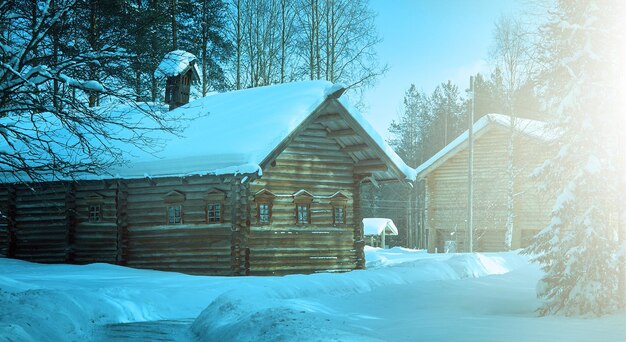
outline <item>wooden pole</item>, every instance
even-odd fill
[[[471,253],[473,252],[473,147],[473,127],[474,119],[475,97],[474,77],[470,76],[470,87],[472,96],[470,116],[469,120],[468,141],[468,186],[467,211],[468,215],[467,220],[467,226],[468,246],[467,251]]]
[[[617,139],[618,165],[617,169],[618,185],[617,193],[618,193],[618,204],[617,208],[618,212],[617,228],[618,244],[618,249],[623,247],[626,231],[626,181],[624,178],[624,174],[626,170],[626,158],[624,148],[626,143],[623,138],[622,129],[618,129]],[[623,254],[618,260],[618,292],[620,295],[620,301],[619,305],[623,308],[626,307],[626,259]]]
[[[364,247],[365,243],[364,239],[362,218],[361,205],[361,199],[360,186],[362,178],[359,176],[355,176],[353,186],[353,207],[354,233],[353,237],[354,243],[354,248],[356,255],[356,262],[355,269],[365,269],[365,262]]]

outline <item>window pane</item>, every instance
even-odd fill
[[[101,215],[100,210],[101,212],[101,207],[98,205],[93,205],[89,206],[89,215],[88,220],[89,218],[89,222],[100,222]]]
[[[208,223],[217,223],[221,222],[221,204],[211,203],[213,204],[208,204],[207,211],[207,217]]]
[[[167,208],[168,218],[168,224],[179,224],[182,222],[181,217],[181,206],[170,206]]]
[[[258,210],[259,212],[259,222],[262,223],[269,223],[270,219],[269,221],[270,214],[269,216],[269,204],[259,204]]]
[[[334,220],[336,224],[342,224],[344,223],[345,215],[344,208],[342,207],[335,207],[334,213],[335,215]]]
[[[302,224],[307,223],[308,223],[308,215],[309,217],[308,208],[310,208],[306,205],[298,205],[297,208],[297,222]]]

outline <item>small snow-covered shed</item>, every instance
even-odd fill
[[[192,84],[198,82],[200,78],[196,63],[196,56],[183,50],[175,50],[166,54],[158,66],[154,73],[156,79],[166,78],[165,103],[169,104],[170,111],[189,102],[190,93]]]
[[[344,271],[364,267],[363,234],[361,222],[359,184],[364,181],[396,181],[407,185],[415,179],[415,170],[407,166],[342,94],[343,86],[323,81],[305,81],[236,91],[208,96],[178,108],[167,115],[194,118],[178,137],[163,137],[164,147],[155,153],[127,148],[128,163],[76,181],[51,182],[33,192],[24,184],[5,184],[0,187],[0,210],[9,214],[0,223],[0,244],[7,256],[41,262],[110,262],[133,267],[216,275],[256,275]]]
[[[391,219],[385,218],[365,218],[362,220],[364,232],[366,239],[366,241],[369,236],[370,245],[373,246],[376,244],[380,244],[380,247],[386,248],[386,235],[397,236],[398,234],[398,230],[394,223]]]
[[[474,137],[473,205],[474,211],[474,244],[475,251],[499,251],[524,247],[535,234],[549,223],[551,195],[538,192],[537,180],[531,177],[532,171],[546,160],[548,153],[546,146],[548,141],[556,138],[555,134],[549,130],[544,122],[520,118],[514,120],[513,164],[514,170],[513,232],[508,238],[506,232],[508,213],[508,192],[509,186],[508,167],[509,139],[511,132],[511,117],[498,114],[489,114],[476,121],[473,127]],[[467,233],[468,163],[468,131],[466,131],[421,165],[416,168],[418,180],[424,180],[426,185],[425,228],[428,238],[428,248],[430,252],[447,250],[446,245],[455,245],[457,250],[461,251],[465,250]]]

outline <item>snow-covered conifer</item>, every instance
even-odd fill
[[[540,76],[541,94],[547,109],[557,115],[552,126],[558,137],[552,147],[556,154],[537,171],[549,193],[555,194],[551,223],[540,232],[526,252],[533,255],[534,260],[541,263],[546,274],[538,287],[538,296],[546,300],[540,310],[540,314],[599,315],[613,312],[624,306],[623,278],[624,270],[623,248],[624,242],[623,204],[619,200],[624,192],[624,165],[618,162],[624,150],[620,141],[626,119],[623,100],[624,55],[620,51],[624,45],[623,13],[624,7],[620,1],[560,0],[541,32],[541,43],[543,71]]]

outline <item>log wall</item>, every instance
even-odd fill
[[[24,185],[18,185],[14,187],[15,209],[12,220],[14,221],[12,232],[14,239],[14,246],[13,257],[30,261],[48,263],[58,263],[68,261],[72,256],[72,252],[69,237],[68,227],[71,223],[73,207],[71,202],[66,204],[66,198],[71,200],[73,188],[64,183],[37,184],[32,189]]]
[[[13,256],[14,250],[13,223],[15,215],[15,197],[14,199],[15,192],[13,186],[0,187],[0,256]]]
[[[54,263],[83,263],[100,262],[115,263],[132,267],[184,272],[193,274],[232,275],[245,274],[245,250],[240,249],[241,231],[245,232],[247,209],[245,205],[249,191],[239,177],[198,176],[185,178],[60,182],[45,184],[30,188],[24,184],[0,187],[0,251],[2,255],[35,262]],[[222,207],[223,223],[207,224],[206,207],[210,190],[224,192]],[[176,204],[182,207],[183,224],[167,225],[166,210],[168,204],[167,195],[173,191],[184,196]],[[100,219],[96,222],[89,222],[90,205],[100,207]]]
[[[117,217],[116,202],[116,183],[112,182],[81,182],[76,191],[76,223],[74,239],[74,261],[80,264],[96,262],[117,263],[117,236],[116,221]],[[88,218],[90,204],[99,204],[101,208],[101,213],[102,217],[101,222],[89,222]],[[102,199],[95,201],[90,199],[96,195],[100,195]]]
[[[190,177],[185,179],[177,178],[130,180],[125,182],[124,190],[118,194],[119,201],[125,202],[126,214],[119,221],[123,258],[126,266],[183,272],[193,274],[232,275],[241,273],[238,260],[233,260],[231,244],[236,231],[236,224],[232,222],[233,204],[232,198],[240,186],[239,178],[231,177]],[[207,224],[207,195],[210,189],[223,192],[225,197],[222,203],[223,222]],[[167,203],[165,196],[174,191],[184,195],[184,200],[170,204],[182,206],[182,224],[167,224]]]
[[[505,231],[507,218],[508,160],[508,130],[498,127],[492,129],[475,141],[474,160],[474,247],[475,251],[499,251],[506,250],[505,239]],[[428,213],[427,226],[429,230],[429,251],[443,251],[446,239],[456,241],[458,251],[464,251],[466,247],[467,197],[467,172],[468,154],[466,149],[449,159],[428,175],[426,184],[428,197],[427,209]],[[514,160],[515,170],[515,192],[514,206],[515,216],[512,249],[527,246],[530,237],[549,222],[549,196],[540,194],[536,188],[537,181],[530,178],[531,171],[546,159],[545,149],[538,140],[518,135],[515,144]]]
[[[250,274],[259,275],[271,274],[308,273],[323,271],[346,271],[354,269],[363,263],[360,216],[355,207],[355,198],[359,197],[355,190],[354,161],[344,152],[340,151],[340,147],[334,140],[327,138],[327,133],[320,124],[312,124],[297,136],[276,159],[274,165],[264,171],[263,177],[253,182],[251,186],[251,195],[265,188],[276,195],[273,202],[271,224],[267,225],[259,224],[256,205],[252,205],[250,233],[248,239]],[[293,194],[301,190],[305,190],[314,196],[311,206],[311,224],[296,224],[295,206]],[[334,225],[331,196],[339,191],[347,197],[345,223]]]

